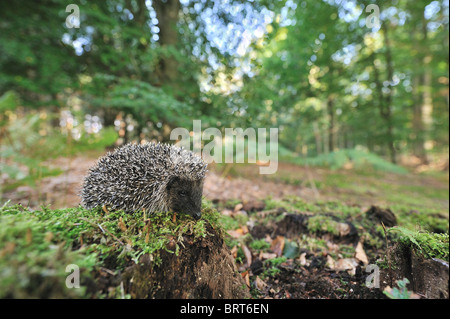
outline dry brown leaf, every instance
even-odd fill
[[[234,212],[240,211],[243,207],[243,205],[244,204],[241,203],[237,204],[234,208]]]
[[[285,243],[285,239],[284,236],[278,236],[272,241],[271,245],[271,249],[277,256],[278,257],[282,256]]]
[[[252,255],[250,250],[245,244],[241,243],[241,247],[244,253],[246,260],[246,267],[249,267],[252,263]]]
[[[122,232],[126,232],[127,230],[127,228],[123,221],[122,217],[119,218],[118,226],[119,228]]]
[[[231,253],[234,259],[238,256],[237,255],[238,249],[236,245],[231,249]]]
[[[246,271],[242,273],[241,274],[241,275],[245,282],[248,287],[250,287],[250,284],[249,273],[250,272]]]
[[[245,225],[243,225],[243,226],[235,230],[228,230],[227,232],[231,237],[235,238],[239,238],[248,233],[249,231],[247,226]]]
[[[363,248],[363,245],[361,241],[359,241],[355,249],[355,258],[360,261],[363,262],[364,265],[368,265],[369,263],[368,257],[367,256]]]
[[[300,265],[305,266],[307,262],[306,259],[306,253],[302,253],[299,257],[299,261]]]
[[[346,223],[339,223],[337,227],[340,235],[342,237],[346,236],[350,233],[351,229],[350,225]]]
[[[267,285],[264,281],[257,276],[256,275],[255,284],[256,288],[261,291],[264,291],[266,289]]]
[[[272,259],[277,257],[278,256],[274,253],[271,253],[261,252],[259,256],[259,257],[261,260],[268,259]]]
[[[225,216],[231,216],[233,215],[233,211],[229,210],[230,209],[226,209],[222,211],[221,214]]]
[[[354,258],[342,258],[338,260],[337,261],[335,265],[335,270],[338,271],[342,271],[346,270],[350,275],[355,275],[356,271],[356,267],[358,266],[358,261]]]
[[[242,232],[243,231],[235,230],[228,230],[227,232],[231,237],[236,238],[236,239],[241,237],[243,235]]]
[[[327,255],[327,259],[326,263],[327,267],[333,270],[334,268],[335,270],[336,264],[336,263],[333,258],[329,255]]]

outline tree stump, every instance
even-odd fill
[[[424,297],[430,299],[448,299],[449,295],[449,266],[448,262],[436,258],[426,259],[416,254],[414,250],[409,247],[405,247],[397,242],[396,244],[388,249],[387,253],[391,261],[392,265],[395,265],[394,269],[388,270],[381,272],[382,278],[382,282],[391,285],[397,280],[407,278],[410,282],[410,289]]]
[[[210,235],[203,238],[194,238],[194,235],[184,235],[183,241],[184,247],[180,249],[178,255],[171,251],[163,251],[159,254],[163,262],[157,266],[152,260],[151,254],[142,255],[138,264],[131,266],[124,270],[122,277],[124,283],[125,293],[130,294],[132,298],[222,298],[226,299],[241,298],[249,298],[250,294],[247,286],[237,270],[234,260],[221,235],[207,223],[207,231]]]

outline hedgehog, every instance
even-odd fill
[[[98,207],[103,207],[103,209],[122,210],[126,212],[134,212],[142,210],[149,213],[171,211],[175,213],[183,213],[191,216],[196,219],[201,218],[201,205],[204,179],[207,169],[207,165],[201,157],[188,150],[172,145],[157,143],[147,143],[142,145],[127,144],[101,157],[98,161],[89,171],[84,180],[80,196],[82,206],[87,209]]]

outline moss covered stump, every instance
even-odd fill
[[[155,266],[152,256],[148,254],[141,256],[138,264],[129,267],[124,271],[123,280],[127,283],[124,290],[134,298],[246,298],[250,297],[248,290],[241,276],[238,272],[233,259],[221,236],[208,223],[207,227],[208,235],[197,239],[192,235],[185,235],[183,239],[184,247],[176,254],[171,251],[163,251],[160,256],[162,262]]]
[[[105,213],[101,209],[87,210],[80,207],[56,210],[45,208],[35,211],[19,205],[4,205],[0,210],[0,292],[0,298],[225,298],[229,299],[250,297],[249,291],[237,269],[223,238],[224,231],[218,222],[219,213],[211,208],[204,208],[202,220],[194,220],[191,216],[177,215],[176,221],[171,213],[156,213],[146,217],[141,211],[131,214],[119,211]],[[70,287],[66,282],[75,275],[69,271],[76,268],[79,273],[79,288]]]

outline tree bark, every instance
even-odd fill
[[[176,27],[179,17],[179,13],[181,6],[179,0],[153,0],[153,6],[157,14],[158,26],[160,30],[158,35],[159,37],[159,42],[162,48],[176,47],[178,40],[178,32]],[[158,73],[161,86],[162,85],[173,85],[177,78],[178,74],[178,64],[175,58],[170,54],[166,54],[160,58],[158,65]]]
[[[329,152],[333,152],[335,149],[335,114],[334,101],[333,97],[329,94],[327,101],[327,110],[329,119],[328,132],[328,138]]]
[[[390,157],[390,161],[395,164],[397,162],[396,155],[397,157],[394,141],[394,128],[392,120],[392,103],[393,89],[389,88],[389,93],[383,93],[383,87],[378,68],[375,62],[375,51],[372,55],[372,62],[374,70],[374,79],[378,96],[378,107],[380,115],[384,120],[386,125],[386,142]],[[393,65],[391,51],[391,46],[388,31],[387,23],[386,21],[380,25],[382,26],[385,51],[387,77],[387,81],[391,83],[393,76]]]

